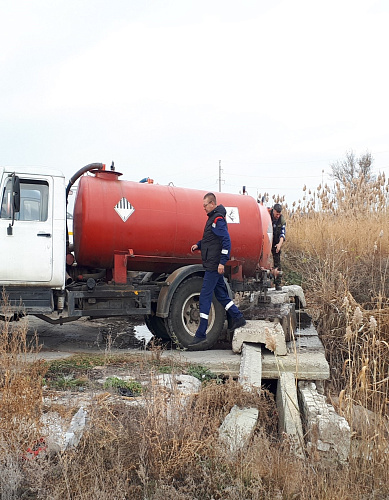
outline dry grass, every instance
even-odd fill
[[[42,409],[42,379],[45,373],[45,367],[43,361],[28,362],[25,355],[37,351],[36,339],[33,340],[32,344],[27,342],[27,326],[25,322],[16,327],[7,321],[0,323],[0,384],[1,392],[0,405],[1,425],[0,429],[1,443],[0,447],[10,450],[19,450],[27,442],[32,442],[39,434],[39,420]]]
[[[367,460],[359,457],[351,459],[349,467],[316,463],[307,459],[297,459],[290,449],[287,441],[279,442],[277,435],[277,417],[273,395],[265,390],[258,394],[244,391],[236,381],[229,379],[222,383],[216,379],[208,382],[196,396],[184,397],[178,392],[165,390],[155,383],[151,384],[144,398],[130,405],[123,402],[109,403],[103,398],[97,398],[89,410],[89,424],[77,449],[61,454],[43,455],[26,461],[24,452],[39,435],[39,417],[42,411],[42,390],[40,364],[31,363],[29,372],[23,361],[23,353],[30,350],[25,342],[25,335],[20,331],[17,343],[15,335],[6,337],[14,340],[2,351],[1,366],[14,372],[19,369],[25,380],[24,385],[19,382],[12,398],[12,410],[15,414],[2,436],[8,444],[13,441],[19,445],[0,448],[0,490],[2,499],[32,498],[41,499],[97,499],[166,500],[219,499],[232,500],[255,499],[369,499],[374,491],[374,498],[386,498],[389,493],[388,463],[382,450]],[[261,411],[253,439],[242,451],[233,454],[218,440],[218,428],[234,404],[243,407],[255,406]],[[374,433],[362,442],[362,452],[371,454],[372,445],[379,441]],[[8,410],[10,388],[2,391],[1,412]],[[342,411],[348,412],[344,396],[342,401],[336,401]],[[29,413],[25,405],[34,407]],[[26,434],[25,428],[33,431]]]
[[[0,461],[0,485],[1,499],[9,499],[18,498],[17,492],[24,479],[24,475],[21,464],[28,448],[32,448],[40,437],[40,418],[42,410],[42,381],[45,371],[44,365],[41,361],[27,362],[26,354],[37,351],[36,338],[30,345],[27,341],[27,326],[24,321],[15,328],[13,323],[5,321],[0,323]]]

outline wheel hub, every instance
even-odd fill
[[[194,335],[199,325],[200,320],[199,299],[199,294],[197,293],[189,296],[183,304],[182,309],[182,319],[186,329],[189,334]],[[208,320],[208,326],[207,331],[211,330],[214,320],[214,307],[212,303],[211,307]]]

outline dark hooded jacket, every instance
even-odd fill
[[[274,248],[276,244],[278,244],[280,240],[282,236],[285,242],[286,236],[286,222],[284,216],[281,214],[277,221],[273,216],[273,208],[270,213],[272,221],[273,229],[273,238],[272,247]]]
[[[206,222],[202,239],[197,244],[198,248],[200,249],[204,268],[209,271],[217,271],[219,263],[224,265],[229,260],[231,247],[231,242],[225,217],[226,215],[226,208],[222,205],[218,205],[211,212],[207,214],[208,218],[207,222]]]

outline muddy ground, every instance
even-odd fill
[[[55,352],[75,353],[80,352],[96,352],[109,350],[116,351],[139,349],[145,349],[154,338],[144,322],[143,318],[135,319],[119,318],[102,318],[98,319],[80,318],[79,320],[61,325],[53,325],[32,316],[20,320],[28,323],[28,335],[30,339],[37,332],[41,352],[46,353],[46,357]],[[227,321],[218,341],[213,349],[231,349],[231,334],[227,334]],[[175,345],[171,342],[164,344],[165,348],[175,349]],[[155,342],[162,343],[157,338]]]
[[[81,352],[100,352],[109,349],[114,350],[143,349],[153,340],[153,336],[145,324],[143,317],[129,319],[124,317],[91,319],[87,318],[80,318],[79,320],[61,325],[54,325],[33,316],[27,316],[19,322],[12,324],[16,327],[21,323],[27,324],[29,339],[37,332],[41,353],[45,353],[45,359],[60,357],[60,353],[69,354]],[[237,303],[246,319],[256,319],[255,313],[247,297],[237,296]],[[221,334],[219,342],[215,345],[213,349],[231,349],[231,335],[227,333],[226,326]],[[168,348],[176,347],[169,343]]]
[[[105,352],[109,349],[113,352],[122,352],[126,350],[134,350],[145,349],[153,339],[153,336],[145,324],[143,317],[129,319],[124,317],[91,319],[87,318],[80,318],[79,320],[61,325],[54,325],[33,316],[28,316],[19,322],[27,324],[29,340],[37,333],[40,351],[47,360],[60,357],[61,353],[65,355],[82,352],[88,352],[92,353]],[[215,345],[213,349],[231,350],[231,334],[227,334],[226,327],[221,334],[219,342]],[[240,307],[246,319],[257,319],[256,310],[245,301],[241,300]],[[164,348],[175,349],[174,344],[170,343]],[[15,322],[14,326],[19,325]]]
[[[141,319],[133,321],[123,318],[94,319],[80,318],[78,321],[67,323],[63,325],[53,325],[37,318],[30,316],[21,320],[27,322],[28,326],[28,337],[31,339],[34,334],[37,333],[41,351],[47,354],[57,352],[77,353],[78,352],[96,352],[105,351],[107,348],[115,350],[132,349],[143,349],[152,338],[151,334]]]

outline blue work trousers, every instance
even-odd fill
[[[220,274],[216,271],[206,271],[204,277],[202,288],[200,294],[199,302],[200,310],[200,323],[195,335],[200,338],[206,338],[206,332],[208,325],[208,318],[214,292],[216,298],[223,306],[228,314],[233,318],[240,318],[242,314],[228,295],[228,291],[222,274]]]

